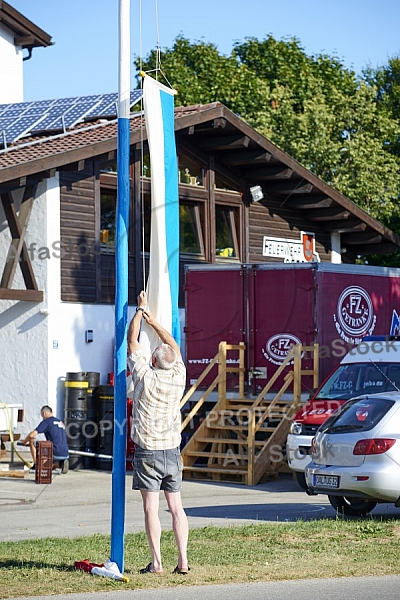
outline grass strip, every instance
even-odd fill
[[[0,542],[0,598],[68,593],[78,593],[125,589],[161,588],[182,585],[200,585],[314,578],[319,577],[338,577],[399,574],[400,526],[397,520],[370,518],[359,520],[330,519],[290,523],[269,523],[221,528],[209,526],[191,531],[189,541],[189,562],[192,570],[187,577],[171,574],[177,562],[176,549],[172,530],[162,533],[162,547],[164,573],[159,575],[139,575],[137,571],[150,561],[145,533],[125,535],[125,574],[131,579],[128,584],[78,571],[74,567],[74,561],[87,558],[92,562],[102,562],[109,556],[110,536],[98,535],[68,539],[51,538],[13,542]]]

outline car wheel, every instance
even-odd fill
[[[328,498],[333,508],[343,515],[350,516],[365,516],[374,509],[377,503],[366,499],[353,497],[349,497],[337,496],[328,495]]]
[[[303,472],[298,472],[296,471],[295,473],[296,479],[299,485],[305,490],[307,490],[307,486],[305,478],[305,473]]]
[[[296,477],[297,481],[300,486],[307,494],[311,496],[315,495],[319,495],[318,494],[310,489],[307,485],[304,472],[295,472]]]

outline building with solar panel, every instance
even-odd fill
[[[113,369],[115,281],[115,222],[117,191],[117,93],[27,102],[18,101],[17,81],[13,96],[0,101],[0,296],[1,401],[24,405],[25,415],[22,432],[30,431],[37,423],[39,408],[48,403],[60,417],[63,413],[65,375],[72,372],[99,372],[101,384],[106,384]],[[195,265],[210,265],[217,269],[235,269],[241,265],[313,260],[334,263],[354,264],[359,255],[398,252],[400,238],[268,140],[219,102],[175,109],[175,131],[179,177],[180,280],[179,299],[182,327],[182,350],[185,355],[185,268]],[[151,172],[139,89],[131,91],[130,152],[129,293],[129,318],[135,309],[137,294],[144,288],[149,256],[151,212]],[[30,38],[27,22],[10,24],[10,6],[0,2],[0,44],[20,44],[16,47],[28,53],[37,45],[51,45],[51,37],[39,36],[37,27]],[[305,232],[314,249],[307,259],[301,248]],[[276,249],[298,248],[294,254]]]

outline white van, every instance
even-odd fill
[[[287,459],[289,467],[295,471],[298,482],[307,491],[304,474],[305,467],[311,460],[311,442],[319,426],[336,410],[345,402],[351,398],[359,395],[400,390],[400,338],[391,336],[369,336],[345,355],[341,362],[299,411],[294,416],[287,439],[286,446]]]

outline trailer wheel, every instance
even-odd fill
[[[328,495],[328,498],[333,508],[338,512],[343,515],[348,516],[365,516],[374,509],[377,503],[376,502],[361,498]]]

